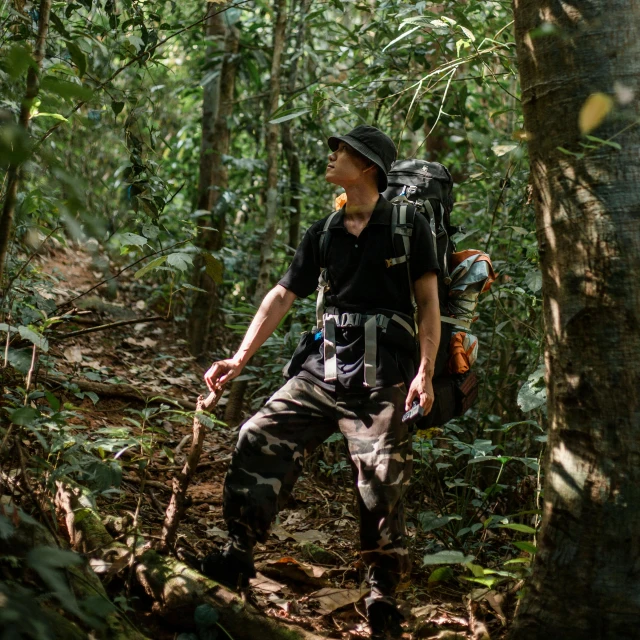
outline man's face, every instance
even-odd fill
[[[326,181],[337,185],[346,188],[354,184],[361,182],[366,179],[376,181],[377,167],[370,163],[351,147],[347,144],[341,141],[337,149],[329,155],[329,162],[325,174]]]

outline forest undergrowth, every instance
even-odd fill
[[[31,342],[9,326],[3,382],[3,412],[12,422],[2,438],[2,542],[6,547],[0,566],[4,598],[12,598],[10,587],[20,581],[32,616],[22,624],[33,625],[55,612],[71,618],[75,629],[101,628],[113,612],[127,617],[147,638],[204,638],[197,620],[168,614],[167,602],[154,604],[132,581],[132,554],[109,560],[85,547],[73,528],[81,527],[87,505],[72,510],[79,522],[70,526],[60,488],[65,479],[82,486],[111,535],[140,550],[158,548],[172,483],[188,455],[196,397],[205,391],[202,367],[188,354],[183,320],[172,318],[167,300],[128,272],[76,299],[49,339]],[[401,587],[400,606],[407,619],[407,638],[503,638],[536,547],[530,541],[539,515],[535,508],[538,460],[525,450],[520,456],[508,455],[505,446],[480,434],[472,415],[414,436],[415,470],[406,505],[410,549],[414,563],[410,581]],[[332,436],[309,458],[291,499],[277,519],[267,543],[257,547],[258,578],[252,582],[248,602],[268,617],[295,623],[324,638],[368,637],[363,599],[366,594],[364,565],[359,557],[357,511],[351,474],[341,436]],[[225,542],[226,533],[221,511],[222,483],[238,431],[222,422],[228,392],[221,400],[216,415],[201,417],[207,428],[203,451],[188,491],[188,508],[178,530],[177,546],[200,555]],[[80,246],[57,244],[32,260],[33,273],[41,275],[29,284],[32,293],[53,307],[86,292],[104,280],[104,272],[95,268],[96,256]],[[19,553],[10,541],[34,521],[48,529],[62,549],[73,548],[81,553],[45,559],[23,544]],[[87,564],[102,578],[108,599],[96,608],[96,597],[81,598],[64,580],[71,567]],[[214,357],[226,356],[238,338],[230,328],[214,337]],[[534,430],[530,421],[508,425]]]

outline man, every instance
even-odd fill
[[[387,188],[387,173],[397,154],[393,140],[374,127],[361,124],[344,137],[330,137],[326,181],[344,187],[348,201],[341,210],[312,225],[304,237],[286,274],[264,299],[235,357],[214,363],[204,377],[210,390],[217,390],[234,378],[279,324],[297,297],[308,297],[319,284],[318,327],[306,337],[291,364],[288,382],[270,398],[265,407],[242,427],[225,482],[223,506],[231,540],[224,551],[211,554],[202,561],[202,571],[233,586],[245,585],[254,574],[252,550],[256,542],[266,541],[274,515],[285,504],[302,469],[303,457],[339,428],[346,438],[359,493],[361,552],[367,566],[371,592],[366,603],[373,638],[398,637],[402,632],[394,595],[397,584],[410,567],[404,540],[403,490],[411,473],[411,437],[401,415],[417,400],[427,413],[433,404],[432,375],[441,332],[436,280],[438,266],[428,221],[416,215],[411,233],[409,265],[396,257],[391,229],[396,209],[379,194]],[[412,299],[417,305],[419,354],[416,358]]]

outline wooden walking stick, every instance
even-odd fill
[[[197,467],[202,451],[206,431],[205,427],[199,419],[199,415],[205,411],[211,411],[216,405],[222,394],[222,388],[216,392],[211,392],[207,398],[199,396],[196,407],[193,424],[193,435],[191,445],[187,459],[180,473],[172,479],[172,494],[165,515],[160,546],[165,551],[173,548],[179,524],[184,515],[186,494],[193,475]]]

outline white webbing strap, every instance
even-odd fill
[[[325,318],[324,327],[324,379],[326,382],[337,381],[337,365],[336,342],[336,323],[333,317],[329,316]]]
[[[326,293],[329,289],[329,285],[326,279],[326,269],[322,269],[319,277],[317,291],[318,293],[316,301],[316,326],[319,331],[324,327],[324,319],[325,299]]]
[[[364,385],[371,388],[376,386],[377,349],[377,328],[376,315],[368,317],[364,325],[364,339],[365,343],[364,356]]]

